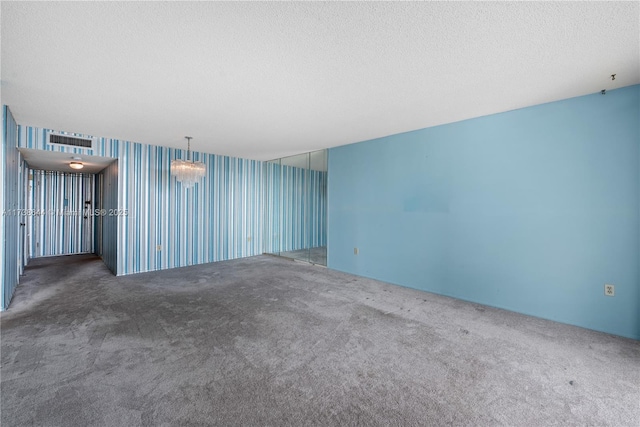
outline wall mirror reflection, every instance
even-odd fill
[[[274,160],[266,163],[266,192],[267,208],[265,214],[265,248],[264,252],[289,258],[326,266],[327,253],[326,246],[327,234],[326,230],[327,218],[327,151],[321,150],[315,152],[307,153]]]

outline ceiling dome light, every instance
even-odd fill
[[[82,162],[72,161],[69,165],[71,168],[76,169],[78,170],[83,168],[84,166]]]
[[[181,183],[186,188],[192,187],[204,177],[206,172],[206,165],[202,162],[196,162],[192,160],[189,160],[190,156],[190,140],[193,138],[186,136],[188,143],[187,160],[176,159],[171,162],[171,173],[175,175],[177,181]]]

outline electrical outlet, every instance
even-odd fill
[[[355,247],[354,250],[354,255],[358,255],[359,253],[359,248]]]
[[[162,250],[162,246],[161,245],[157,245],[157,251],[161,251]]]
[[[605,295],[607,296],[611,296],[611,297],[615,296],[615,286],[612,284],[605,284],[604,287]]]

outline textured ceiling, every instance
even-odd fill
[[[10,106],[18,123],[181,148],[190,134],[195,150],[264,160],[388,135],[640,83],[640,2],[535,2],[341,3],[85,2],[2,2],[1,56],[2,102]],[[608,76],[618,74],[614,82]]]

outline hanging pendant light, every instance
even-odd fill
[[[186,136],[188,143],[187,160],[176,159],[171,161],[171,172],[182,185],[186,188],[192,187],[197,183],[205,176],[206,166],[203,162],[190,160],[190,141],[193,137]]]

